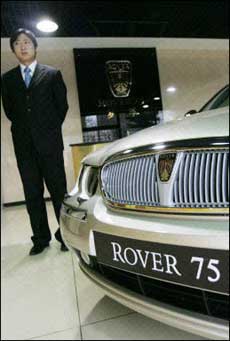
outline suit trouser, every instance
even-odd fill
[[[46,207],[43,195],[44,195],[44,180],[51,197],[57,221],[59,221],[61,205],[65,195],[67,193],[66,178],[64,167],[63,151],[55,151],[54,153],[47,155],[41,155],[34,149],[30,156],[25,160],[17,160],[19,170],[23,185],[27,209],[30,219],[33,235],[31,238],[34,244],[47,244],[51,239],[51,235],[48,222]],[[57,237],[61,240],[60,228],[56,232]]]

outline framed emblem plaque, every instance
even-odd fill
[[[139,130],[153,125],[158,124],[158,113],[163,111],[157,57],[157,52],[154,47],[148,48],[135,48],[73,48],[77,86],[84,142],[100,142],[111,141],[134,133]],[[90,119],[90,116],[95,116],[94,120]]]

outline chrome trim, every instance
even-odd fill
[[[193,214],[212,215],[226,215],[226,217],[229,213],[229,209],[227,208],[187,208],[167,207],[153,207],[147,206],[129,205],[114,203],[108,201],[108,203],[107,203],[109,207],[117,208],[127,210],[132,210],[145,212],[156,213],[161,213],[182,214]]]
[[[174,145],[178,146],[177,148],[173,147],[165,149],[159,145],[147,146],[126,151],[116,154],[105,161],[100,170],[99,182],[103,198],[108,207],[114,208],[118,208],[122,210],[129,210],[156,213],[188,214],[203,215],[222,215],[227,216],[229,213],[229,207],[207,207],[209,201],[211,205],[211,198],[215,203],[214,193],[220,199],[220,193],[219,188],[215,193],[215,188],[217,188],[218,184],[214,186],[210,179],[214,179],[215,174],[214,171],[218,161],[222,158],[219,153],[217,158],[215,151],[220,152],[222,149],[224,157],[221,165],[226,167],[227,163],[226,149],[229,144],[225,137],[219,138],[197,140],[181,141],[174,141]],[[171,177],[167,183],[160,183],[159,174],[157,174],[160,193],[160,200],[155,206],[143,204],[149,197],[147,188],[143,189],[142,197],[140,199],[140,191],[137,189],[137,196],[131,196],[133,200],[126,200],[129,202],[114,202],[112,198],[108,198],[102,187],[102,173],[105,167],[114,163],[119,164],[121,169],[121,161],[126,161],[133,160],[135,165],[129,176],[134,176],[133,184],[136,184],[136,180],[139,168],[137,166],[139,156],[148,159],[143,161],[146,166],[152,154],[157,161],[161,153],[177,153],[177,157]],[[180,165],[180,179],[184,178],[183,185],[179,180],[178,187],[178,193],[174,184],[172,187],[172,181],[176,182],[175,175],[178,170],[179,162],[184,162],[184,166]],[[225,184],[222,183],[222,188],[223,198],[227,199]],[[191,183],[187,183],[186,178],[193,173],[194,178]],[[201,158],[198,152],[207,151],[207,163],[205,155],[202,153]],[[218,163],[217,174],[221,174],[221,167]],[[198,206],[202,206],[202,201],[206,207],[188,207],[189,205]],[[146,176],[150,173],[145,168],[144,169]],[[222,169],[222,175],[226,175],[226,170]],[[195,186],[199,178],[199,187]],[[175,197],[171,203],[169,197]],[[209,141],[210,146],[203,146]],[[205,192],[202,191],[205,184]],[[212,188],[210,194],[208,188]],[[127,197],[118,196],[121,199]],[[185,207],[175,207],[180,205]],[[122,184],[124,179],[121,177]],[[226,201],[225,206],[229,205]],[[124,169],[121,175],[124,175]],[[188,152],[196,152],[190,154]],[[201,169],[200,174],[198,168]],[[197,201],[199,195],[200,200]],[[167,196],[162,192],[167,193]]]
[[[215,214],[214,212],[210,212],[210,211],[205,213],[203,212],[188,212],[180,211],[174,212],[170,210],[168,211],[147,211],[148,210],[142,211],[138,209],[131,209],[133,210],[122,208],[124,207],[116,207],[111,205],[107,202],[104,201],[106,207],[113,212],[117,214],[131,214],[134,216],[152,217],[166,219],[195,220],[199,220],[229,221],[229,210],[227,213],[219,214]]]
[[[61,215],[66,217],[69,219],[74,219],[82,223],[87,223],[87,211],[80,208],[74,208],[70,206],[66,205],[68,204],[63,204],[61,210]]]

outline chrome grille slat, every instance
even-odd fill
[[[156,203],[159,203],[160,202],[159,191],[158,185],[156,181],[155,182],[155,187],[156,199]]]
[[[136,181],[137,171],[136,173],[137,167],[137,162],[138,161],[134,160],[133,165],[133,177],[132,181],[133,179],[132,184],[132,200],[133,202],[137,201],[135,187]]]
[[[122,163],[120,164],[121,168],[120,170],[120,174],[119,181],[120,179],[119,184],[120,188],[119,195],[119,200],[122,201],[123,201],[123,181],[124,167]]]
[[[211,203],[216,203],[215,191],[214,191],[216,180],[216,174],[215,170],[216,166],[216,153],[212,153],[211,156],[211,165],[210,182],[210,199]]]
[[[119,168],[119,164],[115,165],[115,172],[116,170],[115,176],[114,191],[114,198],[116,198],[118,193],[117,190],[118,192],[118,183],[117,185],[118,178]]]
[[[156,171],[156,163],[154,161],[154,155],[152,158],[153,171],[153,175],[151,181],[151,191],[152,201],[155,202],[153,203],[158,202],[156,189],[155,188]]]
[[[113,165],[111,169],[111,173],[112,177],[111,175],[108,180],[110,192],[111,193],[111,197],[114,197],[113,186],[113,180],[115,177],[115,166]]]
[[[148,169],[146,182],[147,192],[147,203],[151,203],[151,174],[153,169],[152,166],[151,158],[148,158],[148,160],[147,169]]]
[[[202,207],[202,204],[205,203],[204,193],[205,181],[205,165],[206,157],[205,153],[202,153],[201,160],[200,170],[199,185],[199,191],[201,207]]]
[[[120,180],[122,165],[123,164],[119,163],[118,168],[118,173],[116,181],[117,182],[116,185],[117,189],[116,196],[118,199],[119,201],[120,199],[120,188],[121,190],[120,184]]]
[[[196,203],[200,202],[199,190],[200,186],[199,169],[201,158],[201,154],[196,154],[195,166],[194,173],[194,184],[193,182],[194,188],[194,202]]]
[[[126,185],[127,183],[126,191],[127,195],[125,199],[129,202],[130,200],[131,202],[131,185],[132,185],[130,180],[131,178],[131,174],[132,166],[131,168],[131,163],[130,161],[126,164],[128,164],[127,172]]]
[[[184,201],[185,205],[188,204],[189,200],[188,195],[189,176],[189,171],[190,155],[188,154],[186,155],[185,166],[184,183]]]
[[[112,176],[112,190],[111,188],[112,192],[112,197],[115,198],[115,189],[116,177],[117,165],[112,165],[113,169]]]
[[[113,168],[111,173],[107,173],[107,178],[108,188],[111,193],[112,186],[111,185],[112,176]]]
[[[134,174],[133,189],[133,200],[136,204],[137,200],[137,190],[136,192],[137,184],[137,176],[138,162],[136,159],[134,162]]]
[[[179,156],[178,161],[171,179],[165,186],[172,186],[171,194],[170,207],[185,208],[225,208],[229,206],[229,152],[224,149],[214,149],[200,150],[178,151]],[[160,197],[159,186],[163,186],[157,176],[158,158],[157,154],[150,154],[148,155],[142,155],[111,162],[104,165],[101,175],[102,185],[105,196],[109,201],[119,204],[144,206],[148,207],[161,206]]]
[[[126,163],[122,165],[121,183],[121,194],[122,200],[125,200],[126,195],[126,191],[124,187],[126,186],[126,182],[127,168],[127,163]]]
[[[118,172],[119,165],[114,165],[115,170],[114,168],[115,175],[114,176],[114,191],[113,198],[114,200],[117,196],[117,192],[118,188],[117,186]],[[107,169],[108,171],[108,168]]]
[[[148,184],[147,178],[148,166],[147,168],[148,162],[148,158],[145,158],[143,167],[144,167],[143,177],[144,177],[143,195],[143,198],[146,205],[147,203],[147,182]]]
[[[179,171],[179,178],[178,182],[179,186],[179,202],[182,203],[184,202],[184,196],[183,187],[184,171],[184,162],[185,164],[184,154],[182,159]]]
[[[141,186],[141,180],[142,168],[142,164],[140,159],[137,159],[138,166],[137,167],[137,202],[144,202],[143,197],[143,192]]]
[[[138,159],[136,160],[137,164],[137,168],[136,187],[137,196],[136,203],[140,202],[141,201],[140,196],[141,192],[140,194],[140,170],[141,165]]]
[[[223,154],[221,153],[220,152],[217,156],[217,162],[216,179],[216,189],[215,187],[216,195],[216,202],[218,203],[222,201],[223,201],[221,190],[221,170],[223,163],[222,164]]]
[[[179,200],[178,184],[178,180],[175,180],[175,183],[173,191],[174,201],[176,205],[178,204]]]
[[[119,199],[122,203],[123,201],[123,180],[124,170],[124,166],[121,162],[120,167],[121,165],[120,174],[119,181],[120,179],[119,184],[120,188],[119,195]]]
[[[113,174],[112,176],[108,176],[108,172],[106,170],[106,178],[109,185],[110,192],[110,196],[112,197],[114,196],[113,189],[114,187],[112,181],[115,177],[115,168],[114,165],[111,169],[111,174]]]
[[[210,201],[210,178],[211,162],[211,155],[210,153],[206,155],[206,159],[205,174],[205,202],[208,204]]]
[[[189,203],[193,203],[194,201],[194,178],[195,174],[194,170],[195,160],[196,155],[194,154],[193,153],[190,159],[189,177],[188,179],[189,185],[189,190],[188,194],[189,198]]]
[[[227,167],[228,163],[227,159],[227,155],[225,152],[223,158],[222,176],[222,192],[223,202],[226,203],[227,199],[227,190],[228,186],[227,177]]]

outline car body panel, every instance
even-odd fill
[[[185,118],[145,129],[123,139],[116,141],[85,157],[82,162],[84,166],[78,182],[68,198],[66,198],[62,206],[60,223],[62,236],[66,244],[79,259],[80,267],[88,278],[103,289],[109,296],[133,309],[150,317],[184,330],[213,339],[228,339],[228,325],[226,320],[192,311],[188,308],[184,309],[140,295],[105,278],[88,266],[86,261],[92,257],[97,258],[95,239],[96,232],[129,239],[175,246],[191,247],[203,249],[229,251],[229,233],[228,216],[224,215],[215,216],[186,214],[179,216],[175,214],[130,211],[109,206],[103,195],[99,185],[95,193],[90,194],[83,188],[88,186],[83,174],[89,173],[88,168],[100,169],[112,159],[122,153],[124,158],[130,153],[145,146],[153,146],[160,149],[169,143],[175,143],[187,141],[191,147],[195,141],[200,139],[205,144],[205,139],[218,147],[218,138],[227,138],[229,133],[229,107],[222,108],[199,113]],[[184,286],[195,290],[199,288],[179,283],[175,283],[180,287]],[[162,283],[168,280],[161,279]]]
[[[115,154],[120,152],[142,146],[159,143],[163,143],[171,141],[176,141],[209,137],[213,137],[228,136],[229,132],[229,107],[199,113],[195,115],[148,128],[140,131],[134,134],[114,142],[85,157],[82,162],[87,164],[100,166],[110,157]]]

